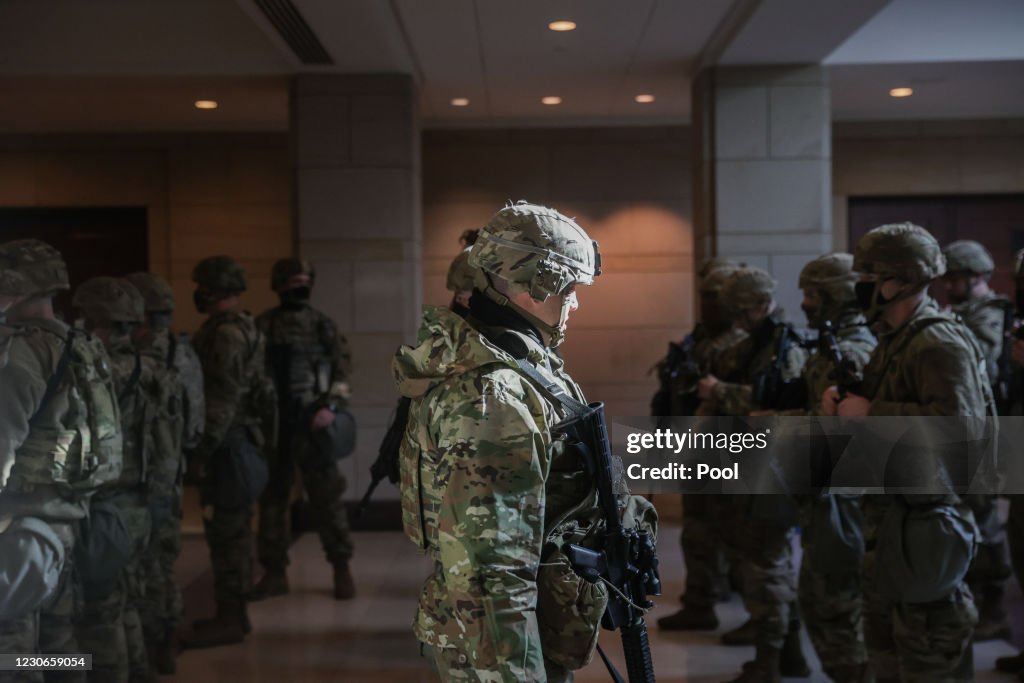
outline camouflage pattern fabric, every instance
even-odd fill
[[[0,516],[33,516],[47,521],[65,545],[65,562],[58,594],[39,611],[12,621],[0,622],[0,651],[7,653],[77,654],[82,652],[76,640],[73,623],[77,612],[76,591],[73,585],[74,525],[86,515],[88,495],[75,496],[59,492],[57,487],[37,484],[26,490],[10,477],[18,471],[19,458],[27,452],[50,452],[57,447],[58,436],[68,433],[64,426],[91,406],[76,398],[73,381],[66,383],[44,407],[40,405],[49,379],[56,371],[69,331],[65,324],[51,320],[34,320],[17,326],[0,328],[0,485]],[[116,476],[120,469],[120,426],[110,368],[101,344],[82,335],[75,340],[85,357],[95,358],[96,390],[106,392],[109,414],[87,417],[83,422],[102,429],[119,452],[116,467],[110,469],[107,476]],[[85,681],[84,672],[59,674],[52,678],[68,681]],[[41,674],[27,673],[16,680],[40,681]],[[28,424],[35,414],[34,424]]]
[[[565,680],[565,665],[556,663],[565,648],[546,639],[553,636],[559,643],[590,644],[584,658],[591,656],[607,594],[603,586],[587,584],[553,556],[541,563],[546,541],[568,520],[593,506],[592,486],[574,455],[566,451],[550,431],[562,416],[516,368],[513,358],[487,341],[502,332],[516,336],[527,350],[527,359],[577,400],[584,400],[579,388],[563,370],[561,360],[532,337],[515,331],[474,326],[446,308],[426,307],[417,346],[400,348],[392,366],[402,394],[413,399],[401,453],[403,522],[408,536],[436,560],[436,569],[423,586],[414,627],[415,636],[434,651],[443,680],[534,681]],[[551,613],[555,590],[569,592],[576,603]]]
[[[934,301],[926,297],[901,327],[892,330],[882,322],[876,326],[879,343],[864,371],[864,395],[871,399],[869,415],[911,416],[916,415],[986,416],[992,410],[992,395],[984,372],[980,370],[981,352],[965,328],[952,317],[940,314]],[[943,600],[920,604],[896,604],[880,596],[873,586],[886,578],[876,575],[874,545],[880,521],[890,500],[885,495],[865,498],[865,535],[868,549],[864,559],[863,578],[865,609],[865,633],[870,665],[879,681],[973,681],[971,639],[978,616],[968,589],[963,585]]]
[[[161,389],[160,393],[170,405],[165,406],[152,426],[156,437],[153,456],[159,476],[150,480],[150,490],[165,498],[167,518],[163,523],[155,523],[149,542],[142,558],[142,579],[144,586],[139,612],[143,631],[148,642],[159,642],[172,635],[180,620],[183,609],[182,597],[174,577],[174,565],[181,551],[181,530],[184,463],[183,442],[195,425],[190,423],[190,405],[195,406],[194,387],[185,388],[180,367],[181,349],[185,347],[194,358],[190,345],[176,345],[177,351],[172,358],[169,332],[164,331],[153,338],[140,352],[152,364],[154,381]],[[174,412],[174,404],[186,409]],[[201,368],[198,382],[201,388]],[[200,425],[205,416],[199,415]]]
[[[708,607],[714,604],[722,586],[728,586],[727,572],[738,558],[734,546],[729,540],[733,538],[731,530],[724,528],[723,520],[729,519],[732,508],[729,497],[695,494],[683,495],[683,525],[680,538],[686,569],[685,590],[682,601],[685,606]],[[704,367],[713,367],[718,354],[746,337],[746,332],[734,328],[719,335],[700,340],[694,347],[695,360]]]
[[[258,395],[264,383],[264,342],[251,316],[246,313],[228,311],[210,315],[195,336],[193,343],[203,369],[206,409],[204,436],[194,453],[197,464],[209,472],[215,458],[231,457],[224,443],[229,431],[235,429],[244,430],[248,437],[260,447],[264,444]],[[228,509],[214,505],[211,488],[218,484],[208,473],[201,496],[204,507],[204,528],[213,570],[215,594],[218,604],[238,608],[244,605],[251,581],[251,511],[248,507]]]
[[[801,563],[798,586],[798,598],[804,624],[824,670],[834,680],[844,683],[842,676],[867,662],[863,620],[864,612],[859,569],[853,566],[847,574],[823,574],[806,561]],[[837,342],[844,359],[851,361],[861,375],[877,342],[868,329],[862,313],[848,311],[833,322]],[[820,349],[810,355],[804,369],[804,375],[808,388],[808,414],[821,415],[821,396],[828,387],[835,384],[835,367],[828,355]],[[807,558],[813,551],[814,530],[811,512],[814,501],[806,496],[800,503],[803,557]]]
[[[1009,303],[1006,297],[990,291],[982,297],[972,298],[965,302],[951,307],[952,312],[960,317],[965,325],[973,332],[985,355],[987,370],[991,379],[998,377],[998,362],[1001,354],[1004,334],[1005,308]]]
[[[341,497],[348,483],[333,462],[322,462],[313,451],[308,425],[299,422],[310,417],[314,409],[331,404],[344,409],[351,394],[349,379],[352,369],[351,354],[346,340],[329,317],[307,304],[291,308],[279,307],[269,310],[257,318],[257,325],[267,340],[267,375],[280,379],[276,383],[282,419],[292,423],[278,425],[281,430],[292,435],[285,452],[277,452],[271,460],[270,482],[260,501],[258,552],[261,564],[268,568],[283,569],[288,563],[289,527],[287,516],[296,466],[299,468],[310,505],[310,514],[328,561],[338,565],[352,557],[353,547],[346,508]],[[288,368],[275,368],[275,357],[280,364]],[[281,370],[286,371],[287,378],[278,378]]]
[[[738,531],[735,541],[741,560],[742,591],[745,606],[757,628],[756,644],[771,649],[781,649],[792,619],[796,618],[797,580],[790,542],[793,520],[789,523],[768,519],[791,505],[785,496],[732,496],[732,522]],[[721,380],[714,388],[710,399],[702,403],[699,412],[706,415],[746,415],[759,407],[753,402],[751,382],[771,364],[776,344],[776,335],[781,333],[781,311],[776,311],[763,321],[764,326],[719,353],[711,371]],[[799,346],[792,346],[785,361],[783,380],[792,380],[800,377],[807,353]],[[772,334],[764,334],[773,324],[776,328]]]

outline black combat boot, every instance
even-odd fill
[[[1016,673],[1024,671],[1024,650],[1016,655],[1000,657],[995,660],[995,668],[999,671],[1009,673]]]
[[[216,616],[211,619],[197,620],[193,625],[193,632],[181,640],[182,649],[199,649],[241,643],[251,628],[244,603],[240,605],[236,604],[218,603]]]
[[[802,645],[800,637],[801,625],[799,619],[792,619],[790,623],[780,656],[780,672],[783,677],[805,678],[810,676],[811,672],[802,650]]]
[[[973,640],[979,642],[994,640],[1011,640],[1012,634],[1006,612],[1002,605],[1003,599],[1003,589],[994,587],[984,587],[973,593],[976,597],[979,617],[974,633]]]
[[[741,675],[729,683],[781,683],[780,667],[781,651],[777,648],[765,646],[757,646],[755,660],[743,664]]]
[[[334,566],[334,596],[336,600],[346,600],[354,598],[356,594],[356,590],[347,559],[337,562]]]
[[[252,601],[257,601],[277,596],[286,595],[289,591],[289,586],[286,572],[284,568],[272,567],[268,567],[260,581],[249,591],[249,599]]]
[[[744,623],[735,629],[729,631],[722,635],[721,642],[726,645],[733,646],[746,646],[754,644],[757,630],[753,620],[749,619]]]
[[[659,629],[667,631],[706,631],[718,629],[719,621],[712,606],[703,606],[685,605],[682,609],[671,615],[659,618],[657,622]]]

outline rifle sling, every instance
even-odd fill
[[[54,397],[61,384],[66,373],[71,359],[73,339],[76,333],[75,328],[71,328],[65,341],[65,345],[55,370],[48,380],[44,394],[36,410],[29,421],[30,427],[34,427],[39,416],[45,409]]]

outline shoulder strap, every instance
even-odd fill
[[[525,345],[514,334],[506,333],[491,341],[497,346],[511,355],[514,359],[521,373],[531,380],[538,390],[554,403],[561,405],[571,419],[578,418],[588,410],[587,406],[568,394],[556,383],[545,378],[526,358],[526,352]]]
[[[61,384],[66,373],[71,360],[73,340],[76,334],[75,328],[70,328],[68,336],[65,340],[64,348],[55,370],[48,380],[45,392],[38,407],[29,421],[29,426],[34,426],[38,417],[45,409],[54,397]]]
[[[136,350],[134,357],[135,360],[132,372],[127,382],[118,395],[118,400],[120,404],[128,397],[138,384],[141,373],[141,358],[139,352]]]

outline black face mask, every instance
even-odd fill
[[[153,313],[149,314],[149,326],[155,330],[166,330],[170,329],[173,315],[169,312],[162,312],[160,313]]]
[[[311,296],[311,288],[307,286],[302,286],[286,290],[279,293],[279,296],[282,307],[289,308],[298,308],[308,302]]]
[[[455,298],[453,298],[449,306],[451,310],[462,318],[466,318],[470,313],[470,309],[462,304]]]
[[[810,327],[815,328],[819,327],[820,325],[821,312],[819,308],[808,307],[801,304],[801,309],[804,313]]]
[[[854,288],[857,301],[862,310],[867,311],[871,308],[874,302],[876,288],[877,282],[865,281],[855,283]]]
[[[216,299],[208,293],[201,290],[196,290],[193,294],[193,301],[197,312],[204,314],[208,313],[211,308],[216,301]]]

